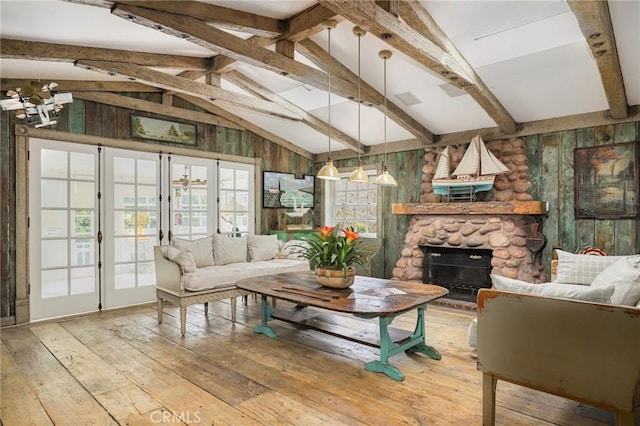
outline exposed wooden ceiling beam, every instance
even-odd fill
[[[244,128],[224,118],[206,113],[199,112],[143,100],[121,95],[99,92],[77,92],[73,94],[74,98],[141,111],[177,118],[208,124],[243,130]]]
[[[596,61],[607,100],[613,118],[625,118],[628,114],[628,106],[615,38],[607,1],[599,0],[569,0],[568,4],[577,19],[578,23]]]
[[[175,95],[181,98],[211,113],[225,118],[264,138],[285,148],[307,159],[313,159],[313,154],[310,152],[294,144],[287,140],[249,122],[228,111],[205,100],[197,97],[180,94]]]
[[[295,120],[300,120],[301,118],[289,110],[271,102],[229,91],[206,84],[193,81],[180,77],[171,75],[133,64],[121,62],[93,61],[82,60],[76,62],[76,66],[82,67],[90,70],[121,75],[152,86],[187,94],[207,99],[213,99],[260,112]]]
[[[234,71],[224,74],[223,78],[246,91],[270,101],[279,104],[284,107],[290,109],[302,117],[302,122],[317,131],[327,136],[329,135],[329,125],[316,117],[255,81],[249,78],[237,71]],[[363,153],[364,151],[360,143],[356,140],[333,126],[331,132],[332,139],[345,145],[357,153]]]
[[[328,90],[328,79],[326,73],[265,48],[256,45],[241,38],[210,26],[196,19],[181,16],[177,16],[157,11],[125,5],[117,4],[112,11],[115,15],[125,18],[134,15],[136,23],[150,27],[160,24],[163,28],[163,32],[179,37],[188,33],[189,41],[214,51],[218,51],[230,57],[270,71],[285,75],[304,84],[308,84],[323,90]],[[332,92],[345,97],[354,96],[355,87],[349,82],[336,78],[332,80]]]
[[[102,92],[141,92],[154,93],[161,92],[162,89],[134,82],[106,81],[76,80],[64,80],[52,79],[60,85],[55,89],[60,92],[68,91],[77,92],[81,91]],[[28,85],[32,79],[1,79],[1,90],[5,91],[11,89]]]
[[[459,52],[421,3],[416,1],[401,1],[397,4],[399,14],[405,22],[452,56],[472,80],[472,84],[462,87],[488,114],[505,132],[512,129],[517,131],[517,124],[512,116],[476,73],[473,68]]]
[[[211,59],[175,55],[159,54],[113,49],[99,48],[19,40],[2,38],[0,42],[1,46],[0,57],[5,58],[62,62],[73,62],[79,59],[97,60],[120,61],[133,63],[145,66],[188,69],[189,70],[208,70],[211,65]]]
[[[251,13],[197,1],[162,1],[119,1],[116,3],[125,4],[129,4],[145,8],[162,11],[178,15],[187,16],[198,19],[221,28],[253,34],[266,37],[274,37],[280,35],[286,22],[275,19]]]
[[[327,52],[309,38],[296,44],[296,50],[305,56],[321,69],[328,70],[329,62],[331,65],[332,75],[335,75],[344,80],[354,82],[355,93],[349,99],[358,100],[357,86],[358,76],[340,62],[334,58],[329,56]],[[433,142],[434,136],[432,132],[423,126],[391,101],[387,99],[387,104],[386,109],[388,117],[411,133],[418,139],[423,141],[425,145]],[[365,101],[371,104],[380,111],[384,111],[384,96],[362,79],[360,97]]]
[[[448,82],[460,88],[467,89],[467,86],[475,85],[475,80],[459,62],[456,58],[431,41],[411,26],[380,7],[372,0],[318,0],[320,4],[343,16],[350,21],[369,30],[374,35],[381,38],[388,44],[444,78]],[[482,105],[494,121],[507,133],[512,133],[516,131],[517,127],[516,123],[505,110],[498,107],[486,97],[486,105]],[[472,89],[478,91],[477,96],[486,96],[481,89]]]
[[[249,38],[247,41],[262,47],[267,47],[275,43],[280,40],[288,40],[295,43],[312,36],[320,32],[324,29],[322,23],[328,19],[336,18],[335,13],[319,5],[314,5],[297,15],[286,20],[287,28],[279,37],[272,38],[268,38],[256,36]],[[214,59],[213,71],[220,73],[224,73],[235,69],[238,63],[234,58],[222,55],[217,55]]]

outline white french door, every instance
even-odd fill
[[[99,299],[97,256],[97,230],[98,152],[96,147],[30,138],[30,153],[29,179],[30,257],[30,318],[34,320],[98,310]]]
[[[155,269],[153,247],[157,245],[160,226],[159,219],[159,187],[160,163],[158,154],[145,153],[111,148],[105,151],[105,187],[104,191],[105,213],[105,238],[103,247],[105,263],[105,307],[112,308],[147,302],[155,300]]]

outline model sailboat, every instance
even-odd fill
[[[474,137],[454,172],[450,174],[448,151],[448,146],[440,155],[435,173],[432,182],[433,192],[438,195],[449,195],[468,194],[472,199],[474,194],[492,189],[496,175],[506,173],[510,171],[498,158],[487,149],[480,135]]]

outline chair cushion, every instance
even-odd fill
[[[614,286],[598,287],[594,288],[590,286],[571,284],[552,283],[534,284],[509,278],[492,274],[491,277],[494,287],[499,290],[536,295],[550,297],[562,298],[587,301],[599,303],[611,303],[611,297],[614,292]]]

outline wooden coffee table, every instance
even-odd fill
[[[379,341],[375,343],[360,340],[306,324],[305,326],[380,349],[380,359],[365,364],[366,371],[381,372],[396,380],[402,381],[405,377],[399,369],[389,364],[387,359],[401,352],[412,353],[421,353],[437,361],[442,357],[437,350],[425,343],[424,312],[428,303],[448,294],[448,289],[430,284],[412,283],[357,276],[353,285],[346,289],[332,289],[315,284],[312,271],[270,275],[241,280],[236,283],[237,288],[261,294],[261,324],[254,327],[254,332],[264,334],[271,338],[276,338],[276,333],[269,325],[269,321],[276,319],[291,322],[297,322],[289,317],[276,312],[268,302],[268,297],[286,300],[304,306],[310,306],[338,312],[348,313],[360,318],[379,318]],[[414,331],[410,336],[395,341],[390,337],[389,326],[397,316],[417,309],[417,319]]]

